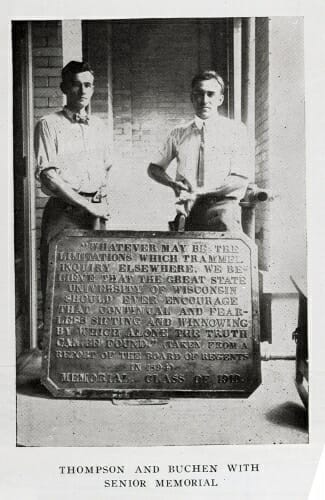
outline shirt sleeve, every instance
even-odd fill
[[[168,136],[165,142],[159,149],[152,159],[151,163],[162,167],[166,170],[171,162],[176,156],[175,138],[174,137],[173,130]]]
[[[54,168],[58,169],[57,160],[57,152],[55,135],[54,130],[51,130],[46,119],[41,119],[37,124],[35,129],[34,140],[34,145],[36,160],[36,178],[40,181],[40,175],[43,170],[50,168]]]
[[[231,159],[231,168],[230,175],[237,175],[249,179],[250,175],[250,150],[248,137],[247,130],[245,125],[241,123],[236,128],[234,135],[234,148],[233,153]]]

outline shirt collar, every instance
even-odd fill
[[[197,128],[200,130],[202,129],[204,122],[204,120],[203,120],[196,115],[195,114],[194,122]]]
[[[219,114],[212,115],[209,119],[205,120],[202,119],[196,115],[195,115],[193,124],[200,130],[202,129],[203,125],[208,126],[215,124],[218,120],[220,116]]]
[[[80,116],[82,119],[86,120],[81,123],[88,123],[90,117],[89,113],[84,112],[83,114],[76,113],[72,111],[66,106],[64,106],[63,111],[63,112],[68,119],[73,123],[74,123],[78,122],[78,118],[76,118]]]

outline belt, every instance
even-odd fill
[[[86,197],[90,197],[94,196],[97,192],[97,191],[95,192],[88,193],[86,192],[79,192],[79,194]]]
[[[93,203],[100,203],[102,200],[103,196],[100,192],[96,191],[91,193],[81,192],[77,193],[84,197],[88,199]]]
[[[225,197],[220,197],[211,195],[203,196],[199,198],[198,199],[195,204],[197,204],[201,206],[211,206],[229,201],[237,201],[236,197],[227,196]]]

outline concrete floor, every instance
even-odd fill
[[[308,431],[307,414],[294,385],[295,362],[291,361],[270,361],[262,363],[262,385],[247,399],[173,399],[164,405],[114,404],[107,400],[62,400],[53,398],[40,384],[38,380],[28,374],[19,377],[17,395],[17,446],[73,446],[145,446],[180,445],[235,444],[291,444],[308,442]]]

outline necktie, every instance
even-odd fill
[[[88,124],[89,120],[89,116],[87,115],[81,116],[79,113],[75,113],[73,116],[74,121],[78,123],[84,124]]]
[[[204,121],[200,132],[201,139],[200,141],[199,152],[199,156],[197,172],[197,186],[199,187],[203,187],[204,183],[204,160],[205,140],[205,124]]]

